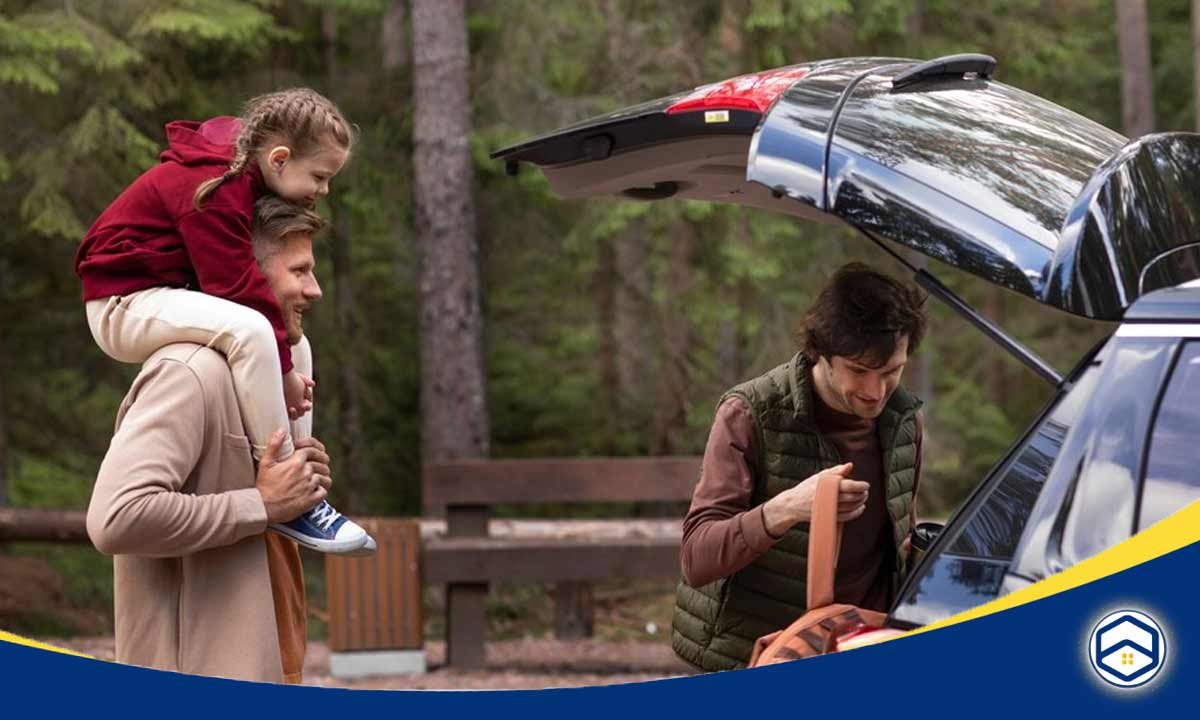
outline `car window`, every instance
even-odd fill
[[[891,622],[900,626],[919,626],[929,624],[981,605],[999,596],[1009,562],[963,557],[944,553],[921,564],[921,577],[909,586],[903,597],[891,611]]]
[[[1200,342],[1188,342],[1183,347],[1164,395],[1152,431],[1142,496],[1138,527],[1143,529],[1161,520],[1200,498],[1200,444],[1197,440],[1197,431],[1200,426],[1200,359]]]
[[[1063,454],[1062,462],[1078,474],[1058,552],[1062,567],[1069,567],[1130,537],[1133,533],[1138,480],[1152,412],[1165,376],[1179,343],[1175,338],[1136,339],[1120,337],[1105,362],[1099,386],[1103,402],[1093,402],[1087,407],[1079,436]]]
[[[1071,429],[1075,425],[1095,388],[1100,371],[1100,363],[1094,363],[1084,370],[1075,384],[1041,420],[1035,430],[1025,437],[990,482],[948,526],[945,544],[919,567],[919,575],[907,586],[892,612],[892,619],[902,624],[924,625],[982,604],[1000,595],[1004,578],[1028,517]]]
[[[962,524],[962,531],[948,550],[953,554],[990,559],[1011,559],[1026,522],[1059,453],[1069,430],[1074,426],[1087,399],[1092,395],[1099,371],[1097,365],[1088,368],[1073,388],[1047,416],[1002,472],[999,479],[989,491],[985,500],[977,506],[969,520]]]

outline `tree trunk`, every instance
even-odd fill
[[[718,42],[722,52],[728,58],[738,58],[740,68],[744,59],[743,54],[745,46],[743,34],[743,29],[745,21],[741,8],[732,3],[723,3],[722,8],[722,13],[718,29]]]
[[[717,355],[718,375],[721,387],[728,388],[739,383],[742,377],[743,337],[744,333],[739,319],[746,316],[741,313],[744,309],[742,303],[741,282],[725,295],[725,303],[739,308],[739,313],[732,319],[722,320],[719,326],[717,336],[718,340]]]
[[[657,454],[677,454],[682,446],[682,434],[686,430],[687,400],[691,382],[690,359],[692,332],[686,309],[685,297],[693,282],[692,260],[695,242],[695,230],[688,221],[681,219],[675,222],[666,281],[666,298],[663,317],[665,343],[654,426],[652,453]]]
[[[353,269],[349,243],[346,213],[334,192],[328,199],[333,217],[330,230],[334,284],[334,302],[338,333],[339,361],[337,373],[339,405],[338,450],[340,487],[346,488],[346,511],[359,512],[365,508],[362,463],[362,429],[360,409],[360,375],[358,363],[359,347],[356,306],[353,288]],[[330,96],[339,84],[337,54],[337,22],[334,8],[325,8],[321,15],[324,59]]]
[[[4,344],[5,335],[0,332],[0,508],[5,507],[9,504],[8,477],[9,457],[7,429],[7,414],[5,386],[4,359],[7,354],[7,349]],[[0,260],[0,303],[5,297],[5,281],[8,268],[6,261]]]
[[[616,300],[619,282],[616,257],[615,238],[605,238],[600,241],[598,249],[598,259],[593,281],[596,302],[598,335],[597,352],[600,372],[601,424],[601,449],[607,455],[618,455],[618,438],[620,430],[621,406],[620,382],[616,322]]]
[[[750,317],[754,311],[751,306],[754,296],[753,284],[746,277],[741,277],[729,290],[726,302],[737,310],[733,317],[722,321],[719,329],[717,354],[720,383],[723,387],[731,387],[745,380],[749,367],[746,349],[751,346],[751,340],[748,336],[745,318]],[[737,227],[733,230],[729,242],[749,245],[751,232],[749,215],[743,214]]]
[[[617,394],[622,412],[620,428],[624,431],[642,434],[651,421],[649,409],[657,383],[653,381],[653,333],[646,319],[653,317],[651,304],[652,284],[647,233],[641,221],[635,221],[629,228],[614,239],[616,268],[618,286],[615,298],[614,319],[617,353]]]
[[[411,9],[414,93],[414,165],[416,229],[419,264],[421,376],[422,454],[424,461],[486,456],[489,451],[489,426],[483,356],[483,325],[473,196],[473,170],[470,143],[469,59],[463,0],[414,0]]]
[[[407,42],[405,32],[406,8],[407,2],[403,0],[395,0],[383,15],[380,32],[382,67],[387,73],[397,70],[405,64],[408,54]]]
[[[335,218],[330,229],[334,278],[334,303],[339,332],[339,340],[342,351],[338,372],[339,394],[339,448],[343,486],[348,488],[347,503],[349,512],[361,512],[365,509],[361,409],[361,381],[359,363],[361,344],[359,337],[357,311],[353,285],[353,267],[346,224],[346,212],[340,203],[331,202]]]
[[[1147,9],[1145,0],[1115,0],[1116,10],[1118,46],[1120,61],[1124,133],[1133,139],[1152,132],[1155,125],[1153,105],[1153,94]]]
[[[1007,402],[1011,399],[1008,388],[1006,360],[1008,354],[993,345],[989,344],[989,358],[985,365],[987,376],[985,385],[989,394],[989,399],[1007,413],[1012,409]],[[1007,327],[1004,302],[1004,289],[989,285],[986,289],[987,294],[985,316],[995,325],[1002,328]]]
[[[910,5],[909,15],[907,20],[908,40],[911,43],[915,42],[920,43],[919,39],[924,30],[924,15],[923,0],[914,0]]]
[[[1200,132],[1200,0],[1192,0],[1191,9],[1193,57],[1193,96],[1195,112],[1195,126]]]
[[[9,504],[8,475],[9,458],[6,421],[6,406],[4,368],[0,357],[0,507],[5,507]],[[0,345],[0,355],[6,349]]]

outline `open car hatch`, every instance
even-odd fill
[[[886,58],[853,58],[809,63],[739,77],[605,115],[495,152],[512,173],[524,162],[540,168],[553,190],[566,197],[617,196],[640,200],[684,198],[758,207],[815,220],[841,221],[875,237],[888,239],[1045,304],[1092,319],[1116,321],[1141,294],[1200,277],[1200,135],[1185,132],[1152,135],[1132,141],[1058,105],[991,79],[996,61],[982,55],[962,55],[925,62]]]

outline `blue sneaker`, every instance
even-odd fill
[[[320,552],[331,553],[347,553],[355,551],[363,547],[369,537],[364,529],[338,512],[327,501],[323,501],[315,507],[289,522],[271,525],[269,529],[289,537],[301,545]]]

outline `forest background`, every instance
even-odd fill
[[[318,246],[318,273],[327,297],[308,317],[317,360],[317,433],[333,450],[336,505],[351,514],[418,515],[422,460],[454,456],[559,457],[701,453],[720,392],[791,357],[797,318],[834,267],[858,258],[899,275],[897,263],[846,229],[698,202],[563,201],[552,194],[537,171],[508,178],[489,151],[591,116],[738,74],[829,57],[877,55],[923,58],[974,50],[998,57],[997,77],[1128,134],[1196,127],[1189,0],[984,0],[965,4],[948,0],[597,0],[593,2],[316,0],[0,0],[0,506],[84,509],[121,399],[138,368],[113,362],[96,349],[85,322],[72,254],[89,224],[127,184],[156,161],[166,121],[236,113],[247,98],[282,87],[308,84],[333,98],[361,131],[353,158],[319,209],[333,224]],[[1052,389],[932,299],[931,333],[908,371],[907,383],[926,399],[927,431],[922,513],[943,516],[978,482],[1050,396]],[[931,262],[929,268],[989,317],[1065,372],[1109,328],[1061,314]],[[85,548],[10,546],[6,552],[42,556],[67,577],[75,603],[111,608],[110,561]],[[435,370],[453,368],[477,397],[431,393]]]

